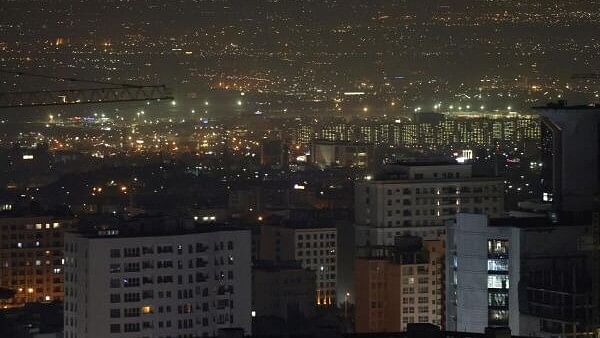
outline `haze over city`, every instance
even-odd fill
[[[593,0],[423,0],[187,0],[0,1],[0,338],[217,337],[600,337],[600,147],[600,2]]]

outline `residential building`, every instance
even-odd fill
[[[165,337],[187,337],[214,336],[222,328],[241,328],[247,334],[251,334],[251,289],[250,232],[221,225],[192,228],[171,227],[164,224],[150,227],[144,226],[98,227],[94,230],[65,234],[65,295],[64,306],[65,338],[127,337],[138,336]]]
[[[294,228],[295,256],[295,260],[300,261],[303,267],[311,270],[316,273],[316,293],[315,297],[317,305],[336,305],[337,275],[338,271],[337,266],[337,229],[334,227],[326,227],[319,227]]]
[[[406,234],[419,236],[430,239],[437,239],[445,233],[444,223],[454,218],[457,213],[462,212],[482,213],[493,216],[500,215],[504,208],[503,194],[504,190],[502,178],[493,177],[473,177],[471,165],[446,162],[414,162],[387,166],[374,177],[369,177],[365,180],[357,183],[355,189],[355,202],[356,242],[359,247],[383,245],[393,245],[395,236]]]
[[[378,332],[398,332],[405,331],[408,325],[414,323],[429,323],[440,327],[444,327],[444,307],[443,303],[444,295],[444,245],[442,240],[429,240],[423,241],[418,237],[397,236],[395,247],[389,247],[390,252],[382,256],[376,254],[370,257],[362,257],[357,259],[355,264],[355,329],[357,333]]]
[[[20,306],[33,302],[47,302],[63,299],[63,245],[64,233],[71,225],[73,221],[46,216],[27,216],[25,217],[6,217],[0,218],[0,287],[9,289],[15,292],[15,296],[7,301],[0,301],[0,306],[5,308]]]

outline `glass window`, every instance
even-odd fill
[[[120,324],[110,324],[110,332],[113,333],[120,333]]]
[[[488,271],[494,271],[507,272],[508,270],[508,259],[488,259]]]
[[[508,289],[509,287],[509,277],[506,275],[488,275],[488,288],[491,289]]]
[[[120,249],[111,249],[110,252],[110,257],[112,258],[116,258],[120,257]]]
[[[490,310],[489,311],[489,320],[490,324],[499,325],[504,324],[508,324],[509,317],[508,314],[508,310],[502,310],[492,309]]]
[[[490,292],[488,295],[488,306],[493,307],[508,307],[508,293],[504,292]]]
[[[489,240],[488,241],[488,254],[491,255],[508,255],[509,253],[509,244],[507,240],[491,239]]]

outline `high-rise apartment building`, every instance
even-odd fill
[[[504,210],[503,190],[503,179],[494,177],[473,177],[471,166],[440,162],[441,163],[431,163],[410,163],[398,165],[391,165],[373,178],[356,183],[355,192],[355,218],[357,233],[356,241],[358,246],[394,245],[394,236],[408,234],[436,239],[444,233],[444,222],[453,219],[458,212],[484,213],[493,216],[500,215]]]
[[[518,145],[526,142],[539,140],[540,131],[539,119],[534,115],[512,113],[504,114],[477,111],[473,112],[462,111],[453,113],[443,113],[421,112],[416,114],[412,120],[402,119],[359,120],[307,121],[300,123],[292,132],[295,142],[302,144],[308,144],[316,140],[324,140],[334,142],[359,142],[377,145],[391,145],[411,147],[420,145],[436,147],[441,146],[457,145],[470,147],[493,146],[500,144],[509,144]]]
[[[10,307],[21,306],[30,302],[45,302],[63,299],[63,241],[65,229],[70,227],[72,221],[47,217],[7,217],[0,219],[0,287],[9,289],[15,292],[14,297],[0,304],[3,307]]]
[[[214,336],[222,328],[242,328],[247,335],[251,333],[251,286],[250,231],[216,226],[207,230],[171,229],[165,227],[149,230],[139,229],[130,232],[123,229],[111,229],[92,232],[68,233],[65,238],[65,287],[64,314],[66,338],[124,337],[189,337]]]
[[[396,237],[396,246],[391,249],[390,255],[365,257],[357,258],[355,266],[355,295],[356,315],[355,319],[356,332],[360,333],[375,332],[395,332],[406,331],[407,324],[416,323],[428,323],[443,327],[444,315],[444,307],[443,303],[444,293],[444,246],[442,240],[433,240],[423,241],[418,237]]]

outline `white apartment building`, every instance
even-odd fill
[[[315,271],[316,277],[316,293],[315,297],[317,305],[336,305],[337,259],[337,229],[334,227],[312,227],[310,228],[294,228],[295,260],[300,261],[303,268],[307,268]]]
[[[437,239],[444,234],[445,230],[443,226],[446,221],[453,219],[458,212],[484,214],[497,217],[503,212],[504,206],[503,193],[504,189],[502,179],[493,177],[473,177],[471,165],[447,163],[412,163],[402,165],[391,165],[377,177],[358,182],[355,188],[355,202],[356,242],[358,246],[393,245],[395,235],[411,235],[420,236],[426,239]]]
[[[163,338],[215,336],[220,328],[243,328],[246,334],[251,334],[251,239],[249,230],[222,229],[203,232],[164,231],[160,234],[137,234],[129,236],[114,230],[104,230],[94,234],[68,233],[65,238],[65,268],[64,338],[144,337]]]

